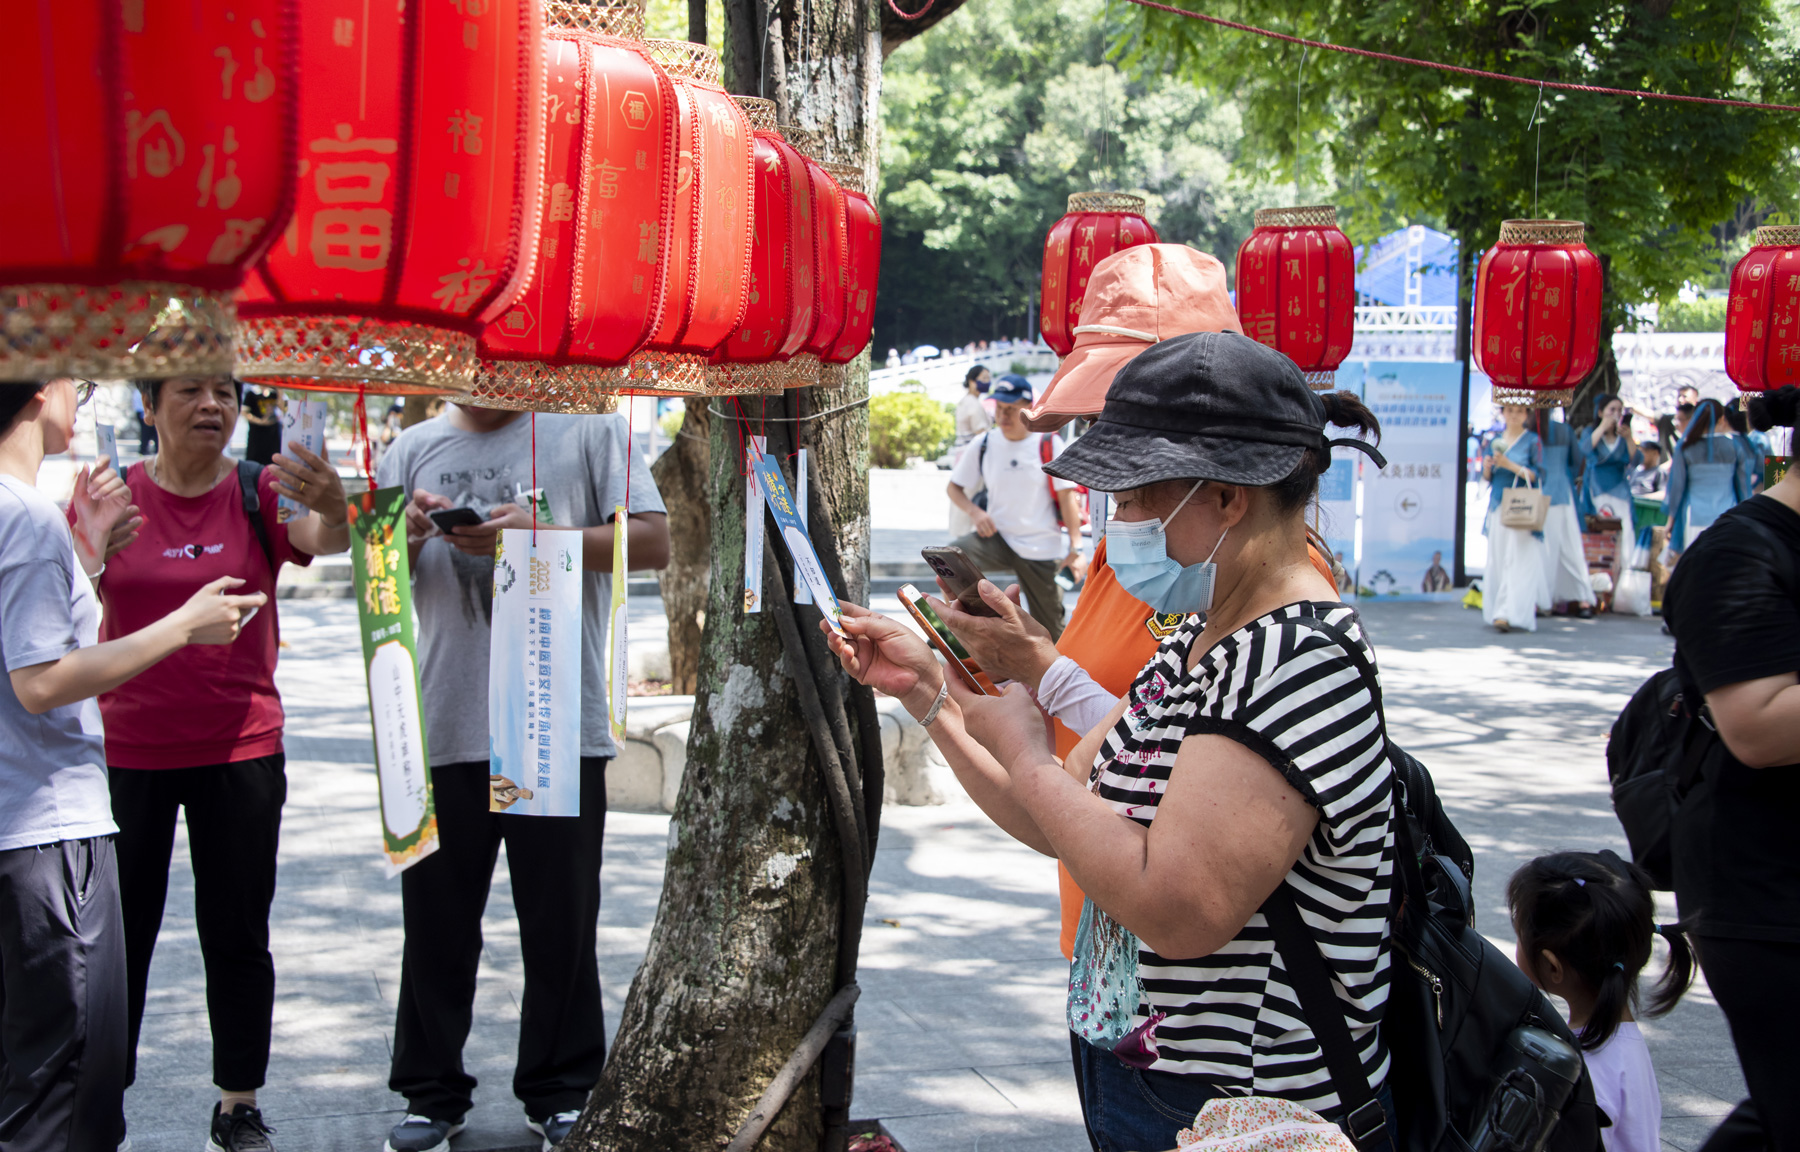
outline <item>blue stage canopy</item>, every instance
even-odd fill
[[[1450,306],[1456,304],[1456,278],[1457,243],[1454,237],[1417,224],[1390,234],[1368,246],[1355,249],[1358,266],[1356,285],[1359,303],[1390,305]]]

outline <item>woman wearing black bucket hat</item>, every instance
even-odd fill
[[[1340,1120],[1364,1152],[1388,1148],[1387,1053],[1378,1030],[1390,980],[1387,923],[1394,845],[1391,781],[1373,690],[1358,668],[1373,657],[1356,616],[1308,559],[1304,513],[1331,458],[1327,423],[1378,435],[1377,421],[1352,394],[1315,395],[1289,358],[1236,333],[1194,333],[1158,343],[1119,372],[1095,425],[1045,470],[1118,496],[1118,513],[1105,532],[1118,579],[1154,608],[1190,613],[1100,725],[1060,765],[1052,755],[1041,711],[1018,686],[995,698],[974,696],[942,672],[927,648],[898,623],[846,604],[847,639],[831,639],[842,663],[858,679],[897,697],[926,726],[971,795],[1009,834],[1064,863],[1088,897],[1071,972],[1068,1013],[1085,1121],[1097,1150],[1169,1148],[1208,1099],[1247,1094],[1282,1096]],[[1346,1118],[1323,1053],[1275,950],[1263,904],[1284,892],[1319,945],[1366,1077],[1383,1104]]]

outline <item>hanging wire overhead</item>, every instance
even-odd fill
[[[1566,91],[1774,111],[1800,112],[1800,106],[1607,87],[1545,80],[1518,76],[1307,39],[1196,12],[1151,0],[1126,0],[1132,4],[1280,41],[1377,60],[1433,69],[1455,74]]]

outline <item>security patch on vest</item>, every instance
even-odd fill
[[[1184,613],[1159,613],[1153,612],[1145,619],[1144,624],[1151,636],[1159,642],[1174,633],[1188,617]]]

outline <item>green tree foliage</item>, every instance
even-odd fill
[[[1114,49],[1139,75],[1182,75],[1201,91],[1229,91],[1243,106],[1246,151],[1253,160],[1291,174],[1297,149],[1307,168],[1323,153],[1354,239],[1367,239],[1392,212],[1443,222],[1470,253],[1492,243],[1503,218],[1540,216],[1583,220],[1608,273],[1605,332],[1624,322],[1628,306],[1672,296],[1685,281],[1704,281],[1718,272],[1721,242],[1773,210],[1794,211],[1797,165],[1793,114],[1545,90],[1537,88],[1310,50],[1271,40],[1110,0],[1109,14],[1123,26]],[[1800,82],[1790,0],[1453,0],[1427,4],[1397,0],[1218,0],[1205,4],[1207,13],[1313,39],[1546,80],[1795,104]]]
[[[954,419],[950,407],[927,397],[922,391],[902,390],[872,397],[869,402],[870,442],[870,463],[873,468],[902,468],[910,456],[934,460],[943,454],[954,434]]]
[[[1166,241],[1186,242],[1231,261],[1256,204],[1247,191],[1253,180],[1237,168],[1241,125],[1234,105],[1156,76],[1134,81],[1106,62],[1103,0],[976,0],[891,56],[885,67],[882,124],[884,248],[875,337],[878,361],[887,347],[907,348],[923,340],[946,347],[982,338],[1026,335],[1027,310],[1038,294],[1043,238],[1074,192],[1108,187],[1145,193],[1150,217]]]
[[[1690,302],[1677,299],[1663,302],[1659,309],[1655,327],[1658,332],[1724,332],[1728,300],[1724,297],[1703,297]]]

